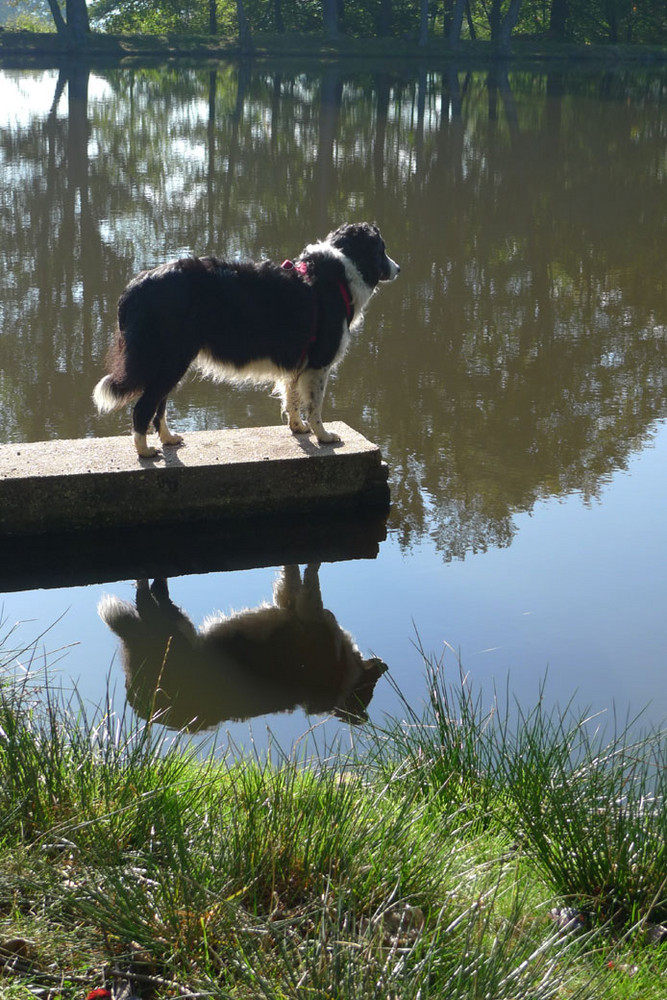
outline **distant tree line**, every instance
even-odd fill
[[[592,43],[667,44],[667,3],[663,0],[89,0],[14,0],[17,7],[33,8],[46,2],[57,31],[80,37],[93,28],[111,32],[176,32],[238,35],[247,40],[255,33],[323,33],[328,37],[392,37],[415,40],[425,45],[429,38],[443,38],[455,47],[461,40],[488,40],[500,47],[507,46],[511,35],[550,39],[560,42]]]

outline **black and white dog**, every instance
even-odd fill
[[[121,640],[121,653],[129,702],[142,719],[156,718],[171,728],[198,731],[232,719],[246,719],[270,713],[290,711],[301,705],[310,714],[331,712],[350,723],[364,722],[378,679],[388,668],[379,658],[364,658],[353,638],[322,603],[318,564],[309,564],[302,573],[297,565],[284,566],[275,579],[272,602],[226,615],[209,616],[198,630],[186,613],[170,599],[167,579],[137,581],[136,599],[133,604],[110,595],[103,596],[97,609],[102,619]]]
[[[183,439],[169,430],[165,415],[167,397],[192,366],[216,380],[275,384],[290,430],[297,435],[312,430],[321,444],[340,440],[322,425],[322,404],[329,373],[343,358],[351,334],[361,323],[363,311],[379,282],[394,280],[401,269],[387,254],[379,229],[371,223],[344,224],[321,241],[307,246],[295,262],[231,262],[211,257],[180,259],[141,273],[132,280],[119,299],[117,336],[109,356],[109,373],[96,385],[93,396],[100,413],[116,409],[138,397],[133,412],[134,443],[139,456],[153,459],[159,452],[148,445],[146,436],[152,421],[163,445],[179,445]]]

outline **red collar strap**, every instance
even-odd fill
[[[351,324],[354,314],[354,308],[349,291],[345,283],[341,280],[338,285],[345,307],[348,326]],[[295,262],[287,258],[281,265],[282,269],[290,270],[294,269],[302,276],[307,279],[308,277],[308,264],[303,260]],[[315,339],[313,335],[312,340]]]
[[[352,321],[354,314],[354,309],[348,289],[343,281],[339,281],[339,290],[345,306],[348,325],[349,326]]]
[[[317,300],[313,296],[313,314],[310,335],[304,346],[300,356],[298,365],[299,369],[303,368],[306,362],[309,346],[316,342],[317,320]],[[308,282],[308,266],[306,262],[302,260],[295,263],[290,259],[286,259],[281,266],[285,270],[295,270]]]

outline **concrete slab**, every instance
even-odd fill
[[[164,455],[154,460],[138,459],[129,436],[0,445],[0,537],[175,523],[212,518],[247,517],[271,513],[388,506],[387,468],[377,447],[344,423],[332,422],[328,426],[343,438],[340,445],[320,445],[310,436],[293,436],[286,427],[278,426],[188,433],[183,447],[164,449]]]

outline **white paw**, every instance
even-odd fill
[[[169,432],[168,435],[161,436],[161,440],[164,445],[174,446],[182,444],[184,440],[183,436]]]
[[[340,443],[342,439],[335,433],[323,430],[317,433],[317,438],[320,443]]]

